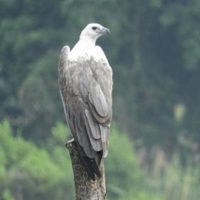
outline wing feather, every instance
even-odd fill
[[[105,97],[101,89],[99,84],[96,84],[92,89],[91,87],[91,91],[89,93],[89,100],[90,102],[93,106],[94,107],[96,112],[99,116],[103,118],[108,116],[108,105],[106,101]],[[94,112],[93,109],[92,111]]]
[[[85,114],[88,126],[91,133],[92,138],[97,140],[100,139],[101,139],[101,135],[98,123],[95,122],[92,116],[88,110],[85,110]]]

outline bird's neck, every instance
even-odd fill
[[[74,60],[82,58],[87,59],[87,58],[90,59],[93,54],[95,50],[95,42],[97,41],[90,38],[84,37],[80,37],[79,41],[76,44],[73,48],[70,53],[70,59]]]
[[[80,37],[79,41],[83,44],[87,45],[88,46],[95,46],[96,42],[96,38],[88,37],[84,35],[80,35]]]

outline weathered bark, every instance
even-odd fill
[[[106,194],[105,177],[104,166],[102,165],[101,169],[102,177],[100,178],[97,177],[95,180],[91,180],[88,176],[88,175],[80,159],[77,148],[76,143],[73,141],[75,140],[71,140],[67,142],[66,146],[68,149],[70,154],[72,165],[74,175],[74,179],[76,196],[76,200],[105,200],[106,198]]]

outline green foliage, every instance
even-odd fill
[[[0,147],[1,151],[0,158],[0,198],[7,200],[12,200],[17,199],[19,195],[26,199],[32,200],[36,198],[44,200],[49,198],[54,199],[73,199],[73,176],[71,168],[71,164],[65,150],[64,143],[68,131],[65,125],[59,122],[53,127],[51,136],[48,140],[46,147],[40,148],[34,144],[18,136],[14,137],[7,121],[3,121],[0,125]],[[139,200],[144,200],[143,196],[148,194],[146,193],[143,188],[142,181],[143,177],[137,161],[133,146],[126,135],[122,134],[115,128],[113,128],[111,138],[110,151],[108,159],[106,159],[106,165],[107,183],[109,198],[119,200],[126,199],[130,199],[131,195],[137,196]]]
[[[97,1],[63,0],[56,2],[52,0],[30,1],[21,0],[19,1],[0,1],[0,8],[0,38],[2,42],[0,49],[0,98],[1,102],[0,119],[7,117],[13,127],[19,129],[24,137],[31,139],[42,145],[41,139],[45,142],[55,121],[64,119],[62,105],[59,95],[57,83],[57,67],[59,52],[62,46],[66,44],[72,47],[78,38],[80,30],[89,22],[96,21],[106,25],[112,30],[112,36],[99,41],[104,48],[114,71],[114,118],[122,129],[135,139],[142,141],[147,147],[152,147],[155,141],[164,147],[175,148],[180,131],[180,127],[177,128],[177,121],[173,117],[173,111],[177,104],[182,104],[187,111],[183,122],[180,126],[187,136],[195,140],[199,139],[199,126],[198,119],[200,114],[198,103],[200,99],[199,90],[199,67],[200,31],[198,23],[200,5],[198,0],[188,1],[179,1],[151,0],[147,2],[136,0],[132,1],[128,0],[121,2],[114,0],[108,2],[103,0]],[[146,135],[151,135],[150,140]]]
[[[165,197],[165,199],[182,199],[198,200],[200,193],[198,188],[200,175],[199,164],[199,159],[198,162],[195,158],[189,159],[188,157],[187,163],[185,167],[183,167],[181,161],[180,156],[176,153],[170,161],[163,160],[159,162],[154,162],[153,165],[154,165],[150,172],[147,173],[149,178],[146,182],[147,186],[146,184],[147,191],[152,194],[159,194]]]
[[[127,200],[131,200],[135,199],[140,200],[164,200],[164,198],[161,194],[160,196],[158,191],[154,194],[150,192],[147,180],[139,166],[138,160],[135,152],[133,144],[127,135],[120,133],[118,129],[114,127],[111,134],[110,141],[110,148],[109,155],[105,162],[106,170],[108,199],[122,200],[126,199]]]
[[[40,148],[31,142],[25,140],[20,136],[14,137],[9,124],[6,120],[0,123],[0,198],[4,200],[14,200],[21,196],[25,199],[31,200],[36,198],[44,200],[49,198],[56,199],[74,199],[73,177],[69,155],[67,155],[64,141],[69,132],[64,124],[58,122],[52,129],[52,133],[46,145]],[[152,167],[151,166],[150,171],[146,165],[147,172],[140,168],[138,160],[135,153],[133,144],[127,135],[120,133],[118,129],[114,127],[111,134],[109,155],[106,161],[106,173],[108,198],[118,200],[132,200],[133,198],[139,200],[164,200],[169,199],[173,200],[182,199],[186,199],[197,200],[200,194],[198,189],[200,173],[199,162],[196,157],[187,161],[186,167],[182,166],[179,154],[174,154],[173,158],[170,162],[164,159],[156,153]]]
[[[3,200],[15,200],[10,191],[8,190],[6,190],[4,191],[2,196]]]
[[[1,179],[0,184],[0,193],[5,200],[10,199],[14,196],[17,198],[18,195],[22,195],[26,199],[35,199],[36,195],[38,199],[49,199],[50,196],[53,199],[71,199],[73,196],[71,192],[72,188],[72,177],[71,175],[69,158],[67,157],[63,147],[59,146],[58,144],[53,147],[51,154],[46,150],[39,148],[34,144],[30,142],[26,141],[20,137],[15,137],[12,135],[10,127],[7,121],[5,121],[0,124],[0,145],[1,149],[0,160],[1,161],[0,174]],[[61,130],[60,126],[58,130]]]
[[[122,134],[115,128],[113,128],[112,131],[110,141],[110,146],[109,155],[107,159],[106,160],[106,173],[108,189],[108,194],[115,199],[126,199],[125,196],[132,191],[133,191],[133,187],[136,193],[141,185],[140,180],[141,182],[141,172],[139,169],[138,162],[136,158],[133,146],[126,135]]]

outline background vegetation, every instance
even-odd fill
[[[151,0],[147,1],[137,0],[100,0],[96,1],[68,0],[42,0],[38,1],[26,0],[0,0],[0,122],[0,199],[6,200],[41,199],[73,199],[73,191],[71,165],[64,147],[68,132],[64,123],[64,116],[57,86],[57,67],[59,52],[62,46],[67,44],[72,47],[76,42],[83,27],[90,22],[98,22],[110,28],[113,35],[101,39],[97,42],[103,46],[114,72],[114,106],[113,104],[115,126],[111,137],[110,153],[106,162],[108,193],[109,199],[126,200],[189,200],[198,200],[200,195],[199,189],[200,181],[200,156],[199,152],[200,136],[200,108],[198,104],[200,100],[200,81],[199,77],[200,69],[200,29],[199,25],[200,13],[200,0]]]

